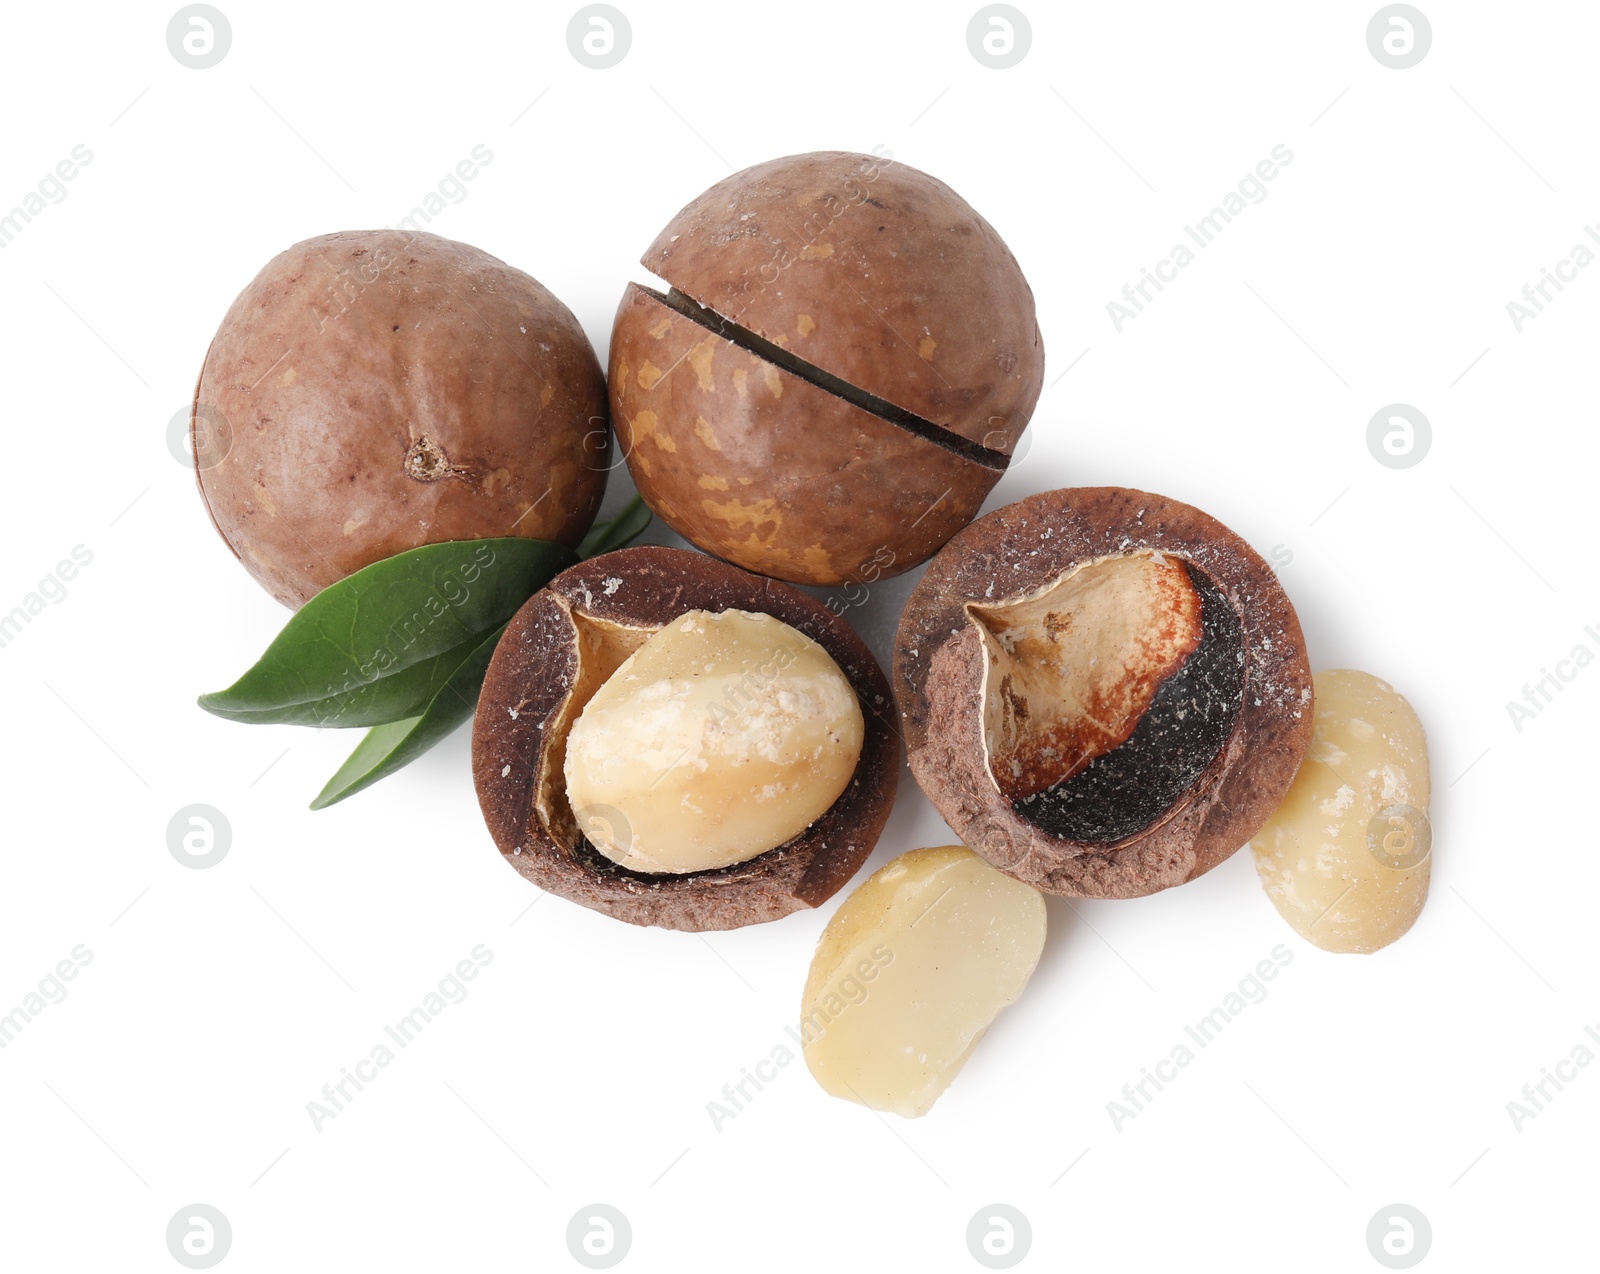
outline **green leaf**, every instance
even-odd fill
[[[652,522],[652,513],[637,493],[624,508],[612,519],[595,524],[581,542],[578,551],[579,558],[587,559],[625,546],[643,532]]]
[[[200,696],[199,705],[213,714],[241,722],[344,727],[384,725],[423,715],[492,630],[497,631],[531,594],[578,559],[571,549],[545,541],[511,537],[432,544],[379,561],[322,590],[296,613],[251,669],[227,690]]]
[[[323,809],[375,783],[414,760],[454,730],[473,713],[489,662],[503,630],[503,624],[466,654],[420,714],[372,728],[311,804],[311,810]]]
[[[420,712],[373,726],[310,806],[314,810],[326,808],[390,775],[424,753],[465,721],[474,712],[486,671],[504,624],[477,643],[466,643],[428,661],[428,677],[436,678],[442,669],[443,679],[419,702],[427,704]],[[579,557],[588,558],[627,545],[648,527],[653,516],[637,494],[614,518],[593,527],[580,546]],[[400,676],[422,676],[424,665],[415,665]]]

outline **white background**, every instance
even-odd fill
[[[653,4],[624,0],[634,44],[615,69],[588,70],[567,51],[568,5],[219,3],[234,31],[226,60],[196,72],[167,52],[165,4],[14,5],[0,54],[0,210],[17,201],[80,142],[94,160],[0,255],[7,447],[0,610],[10,610],[80,543],[94,559],[0,656],[7,713],[0,1014],[82,943],[94,959],[0,1056],[0,1228],[13,1270],[171,1270],[166,1222],[194,1201],[221,1208],[234,1228],[225,1270],[575,1269],[563,1236],[575,1210],[602,1201],[625,1212],[635,1235],[624,1269],[976,1269],[963,1236],[975,1210],[1004,1201],[1032,1221],[1031,1269],[1376,1270],[1364,1232],[1385,1204],[1420,1207],[1435,1234],[1425,1268],[1494,1270],[1592,1263],[1598,1065],[1517,1130],[1506,1106],[1600,1022],[1592,818],[1596,667],[1518,732],[1505,706],[1600,624],[1592,547],[1598,267],[1585,271],[1519,334],[1505,307],[1600,219],[1594,140],[1600,11],[1589,5],[1451,5],[1425,0],[1434,46],[1417,67],[1387,70],[1367,51],[1363,3],[1095,6],[1024,0],[1034,44],[1013,70],[980,66],[964,35],[976,3]],[[825,1097],[797,1062],[717,1132],[706,1104],[783,1039],[828,908],[707,938],[633,928],[538,893],[500,862],[475,806],[466,730],[397,777],[322,814],[305,807],[354,742],[350,732],[241,727],[206,716],[192,700],[242,672],[286,618],[225,551],[165,439],[225,307],[272,254],[314,233],[395,224],[480,142],[494,159],[431,228],[526,268],[573,307],[603,358],[615,304],[660,225],[728,170],[804,149],[882,147],[953,184],[1002,232],[1033,283],[1049,361],[1030,448],[989,504],[1068,484],[1134,485],[1200,504],[1280,562],[1318,667],[1359,666],[1394,681],[1428,727],[1435,780],[1433,896],[1410,935],[1375,957],[1329,956],[1296,939],[1263,896],[1247,851],[1197,882],[1138,902],[1050,903],[1051,936],[1037,975],[928,1117],[910,1123]],[[1281,942],[1294,957],[1269,990],[1138,1117],[1116,1131],[1105,1107]],[[1208,250],[1119,334],[1105,307],[1281,142],[1294,160]],[[479,943],[494,953],[469,993],[317,1132],[305,1108]],[[1426,413],[1434,445],[1415,468],[1391,471],[1367,452],[1367,420],[1394,401]],[[168,854],[167,821],[193,801],[222,809],[234,832],[226,860],[196,872]],[[873,862],[951,837],[907,775]],[[907,578],[852,613],[885,659]]]

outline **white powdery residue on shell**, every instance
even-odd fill
[[[603,589],[604,593],[607,597],[614,596],[623,584],[623,580],[618,577],[608,577],[603,582]]]

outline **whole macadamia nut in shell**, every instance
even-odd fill
[[[217,529],[250,573],[279,600],[293,607],[364,566],[426,543],[519,535],[575,545],[595,518],[605,486],[609,440],[603,376],[591,346],[571,312],[536,280],[480,250],[430,234],[378,230],[332,234],[298,243],[271,261],[231,305],[210,347],[197,384],[194,413],[198,484]]]
[[[667,294],[631,284],[617,312],[610,355],[610,401],[627,462],[642,496],[663,519],[697,545],[748,569],[795,582],[825,585],[855,578],[868,560],[884,575],[917,566],[971,519],[1006,467],[1040,393],[1044,362],[1031,291],[1014,257],[992,227],[952,189],[925,173],[875,156],[821,151],[758,164],[714,186],[678,213],[641,260],[671,287]]]

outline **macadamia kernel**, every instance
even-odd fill
[[[1275,907],[1301,936],[1327,951],[1371,953],[1395,941],[1413,925],[1427,896],[1431,864],[1430,783],[1426,741],[1420,721],[1405,699],[1386,683],[1361,671],[1339,670],[1315,674],[1314,740],[1284,802],[1251,843],[1261,881]]]
[[[570,729],[564,767],[567,795],[578,827],[598,850],[624,867],[643,872],[683,873],[728,867],[786,843],[826,812],[850,783],[861,754],[864,726],[858,697],[834,660],[812,639],[770,615],[733,610],[716,613],[694,609],[654,633],[594,694]]]
[[[1047,915],[1041,893],[1002,874],[963,846],[915,850],[897,857],[854,891],[834,915],[819,940],[804,991],[801,1028],[805,1061],[819,1084],[832,1095],[911,1118],[925,1114],[951,1082],[998,1013],[1020,995],[1042,954]]]

